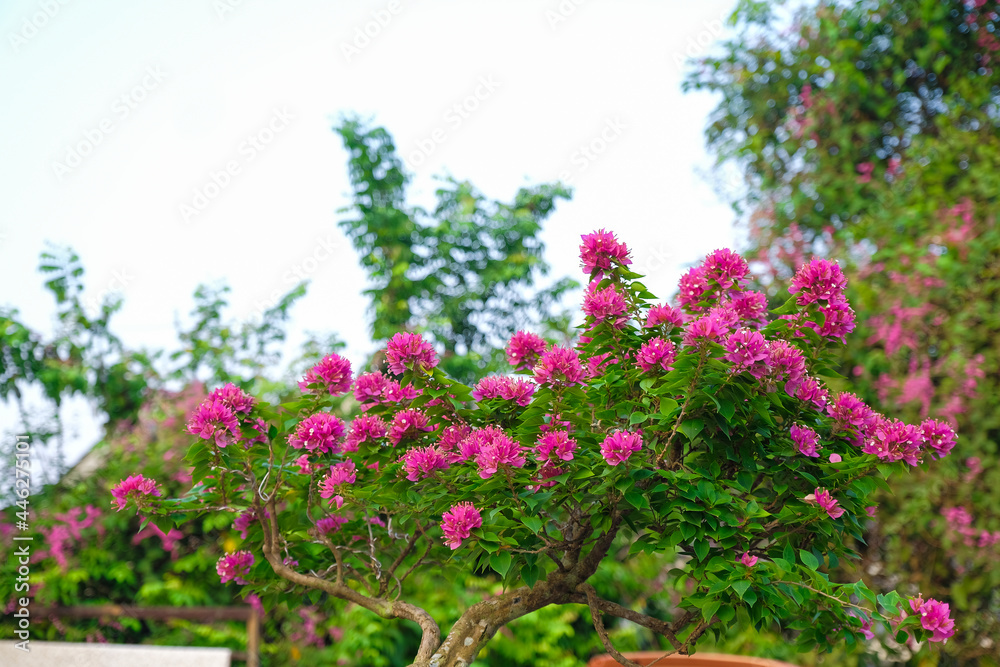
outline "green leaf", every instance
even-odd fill
[[[816,570],[819,566],[819,562],[817,558],[810,552],[805,550],[800,549],[799,553],[803,564],[805,564],[808,568],[812,570]]]
[[[705,605],[702,609],[702,614],[705,621],[708,622],[712,619],[721,606],[721,603],[716,600]]]
[[[639,412],[635,412],[630,415],[629,420],[630,425],[638,424],[643,422],[647,419],[648,415],[644,413]]]
[[[660,399],[660,404],[659,411],[662,415],[667,416],[671,415],[679,406],[677,401],[668,397],[664,397]]]
[[[505,577],[511,566],[512,562],[512,558],[510,552],[505,550],[492,554],[490,557],[490,567],[503,577]]]
[[[749,581],[743,580],[732,583],[732,588],[736,591],[741,600],[744,596],[744,595],[751,585]]]
[[[539,517],[531,516],[525,516],[522,520],[525,526],[527,526],[532,532],[537,534],[542,531],[543,521]]]
[[[710,549],[709,545],[707,541],[699,541],[694,544],[694,550],[697,556],[698,560],[704,561]]]
[[[632,489],[625,493],[625,500],[635,507],[637,509],[644,509],[649,508],[649,503],[644,493],[636,489]]]
[[[704,421],[700,419],[689,419],[681,424],[678,430],[686,436],[687,436],[689,440],[693,440],[703,429],[705,425]]]

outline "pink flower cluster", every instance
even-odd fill
[[[684,315],[681,311],[666,304],[659,304],[651,307],[648,312],[644,326],[644,328],[653,328],[659,326],[664,326],[668,330],[675,327],[680,327],[684,322]]]
[[[706,282],[716,283],[723,290],[743,286],[749,273],[749,266],[743,257],[729,249],[718,249],[707,255],[702,265],[702,276]]]
[[[642,447],[642,435],[641,431],[634,432],[615,430],[603,440],[600,446],[602,456],[609,465],[616,466],[627,461],[634,453],[640,451]]]
[[[187,425],[187,430],[190,434],[195,435],[207,440],[212,438],[218,447],[225,447],[240,438],[241,434],[238,420],[233,410],[223,402],[218,400],[208,399],[198,407]]]
[[[415,482],[421,479],[432,477],[437,470],[447,469],[449,465],[448,459],[434,446],[411,448],[399,459],[407,473],[406,478],[410,481]]]
[[[584,372],[578,354],[575,350],[554,346],[543,354],[540,360],[534,368],[534,379],[539,385],[555,387],[579,384],[583,382]]]
[[[522,446],[504,434],[501,434],[485,444],[481,445],[475,459],[479,470],[479,476],[483,479],[488,479],[502,467],[520,468],[524,466],[526,462]]]
[[[144,478],[142,474],[130,476],[112,488],[111,492],[118,506],[117,511],[120,511],[126,507],[127,503],[130,498],[140,504],[146,497],[153,496],[161,496],[161,492],[155,480]]]
[[[348,518],[338,515],[332,515],[319,519],[316,523],[316,530],[322,535],[328,535],[339,531],[341,527],[348,522]]]
[[[471,502],[466,502],[455,505],[442,515],[441,527],[445,537],[446,544],[453,550],[461,546],[462,540],[469,538],[471,530],[482,526],[482,519],[480,513]]]
[[[253,554],[248,551],[243,550],[225,555],[218,560],[216,568],[223,584],[231,580],[238,584],[245,585],[250,583],[244,578],[249,575],[249,571],[255,561]]]
[[[865,438],[869,435],[878,422],[880,416],[853,393],[843,392],[836,397],[835,401],[827,406],[827,412],[834,421],[834,430],[847,432],[851,441],[857,446],[863,446]]]
[[[349,391],[352,381],[352,374],[350,361],[332,352],[306,372],[304,379],[298,383],[300,390],[306,393],[314,391],[339,396]]]
[[[380,416],[363,414],[352,420],[349,432],[343,446],[343,451],[348,452],[358,451],[359,446],[366,442],[375,442],[388,434],[388,426]]]
[[[549,431],[538,438],[535,447],[536,459],[543,464],[554,459],[565,461],[573,460],[577,445],[577,441],[569,436],[567,431]]]
[[[331,504],[335,504],[339,510],[343,505],[344,500],[340,493],[341,487],[348,484],[353,484],[356,480],[356,467],[352,459],[346,459],[346,460],[332,466],[329,472],[319,485],[321,499],[329,499]]]
[[[386,352],[386,360],[392,373],[399,375],[409,368],[419,373],[426,373],[438,365],[438,358],[433,348],[420,334],[405,332],[401,332],[394,335],[388,344]]]
[[[526,406],[530,403],[537,386],[525,379],[502,376],[488,376],[478,382],[472,393],[472,397],[478,401],[486,399],[501,398],[508,401],[512,401],[521,406]]]
[[[932,598],[925,601],[919,596],[909,601],[910,608],[920,616],[921,625],[924,629],[933,632],[930,641],[935,642],[945,641],[954,635],[954,620],[950,618],[950,606],[946,603],[942,603]]]
[[[844,514],[845,510],[838,505],[838,501],[832,498],[831,494],[825,489],[817,487],[813,494],[806,495],[803,499],[806,503],[818,505],[821,509],[825,510],[830,517],[834,519],[838,518]]]
[[[824,318],[822,326],[808,320],[804,324],[811,327],[824,337],[844,341],[847,334],[855,329],[854,311],[848,305],[844,292],[846,285],[846,279],[838,264],[824,259],[813,259],[810,263],[800,267],[793,278],[788,291],[792,294],[799,294],[795,302],[804,307],[815,303]]]
[[[642,344],[636,355],[637,363],[642,370],[647,373],[656,370],[669,371],[673,369],[673,364],[676,359],[677,350],[673,342],[663,338],[657,337]]]
[[[790,427],[790,434],[797,451],[805,456],[819,458],[818,448],[819,436],[813,429],[795,424]]]
[[[600,280],[603,276],[603,272],[611,270],[612,262],[622,265],[628,265],[632,263],[629,257],[629,250],[625,244],[618,241],[614,234],[601,229],[595,232],[581,236],[580,257],[584,274],[592,275],[594,280]]]
[[[627,319],[625,316],[627,305],[624,297],[613,284],[603,289],[598,289],[595,281],[588,285],[583,304],[583,312],[594,320],[594,326],[605,323],[618,330],[623,327]]]
[[[941,514],[947,521],[947,532],[961,535],[966,546],[982,549],[988,548],[1000,543],[1000,531],[990,531],[983,529],[972,528],[973,517],[964,506],[959,506],[942,509]]]
[[[425,433],[433,430],[426,415],[417,409],[406,409],[395,414],[389,427],[388,438],[393,445],[397,445],[404,439],[417,439]]]
[[[297,426],[295,431],[289,439],[289,446],[298,449],[304,449],[313,454],[333,454],[341,452],[340,441],[344,436],[345,428],[344,423],[337,417],[328,413],[320,412],[303,419]]]
[[[740,563],[749,568],[754,567],[758,561],[758,557],[750,555],[746,550],[742,555],[739,560]]]
[[[517,370],[527,370],[533,368],[544,352],[547,346],[546,342],[538,335],[518,330],[512,337],[505,351],[508,363]]]
[[[769,344],[762,334],[757,331],[745,328],[741,328],[727,337],[725,345],[726,353],[723,358],[733,364],[733,373],[746,371],[756,378],[763,378],[769,371],[768,362],[771,356]]]

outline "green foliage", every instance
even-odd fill
[[[734,17],[742,36],[726,44],[724,56],[704,61],[687,85],[722,93],[707,136],[720,161],[732,161],[745,175],[746,194],[733,204],[744,214],[764,273],[763,282],[776,292],[806,254],[819,253],[837,258],[855,276],[848,288],[859,329],[834,366],[854,380],[858,394],[875,405],[911,419],[940,414],[956,424],[960,437],[955,451],[937,467],[906,477],[880,497],[878,520],[867,529],[861,544],[868,579],[876,589],[895,585],[952,603],[958,632],[942,650],[963,664],[997,665],[1000,574],[994,566],[998,546],[991,538],[1000,528],[999,423],[995,406],[1000,365],[1000,320],[997,316],[1000,245],[995,216],[1000,185],[1000,125],[995,3],[907,0],[901,2],[823,3],[801,7],[790,25],[768,13],[753,15],[746,6]],[[966,509],[972,523],[956,523],[941,516],[956,506]]]

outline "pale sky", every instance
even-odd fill
[[[176,348],[174,319],[187,317],[198,283],[224,281],[233,287],[231,316],[242,320],[297,282],[296,272],[312,279],[308,295],[293,309],[292,339],[301,341],[303,331],[336,331],[348,342],[347,355],[356,366],[375,346],[368,340],[364,279],[354,251],[336,224],[349,192],[345,151],[331,127],[342,114],[359,114],[388,129],[413,175],[411,202],[431,206],[436,176],[447,174],[471,182],[491,198],[509,201],[519,186],[569,180],[576,192],[545,224],[543,236],[554,275],[579,277],[578,236],[601,227],[613,230],[632,248],[636,268],[650,275],[645,284],[666,300],[683,269],[715,248],[734,245],[733,214],[704,178],[712,163],[704,149],[703,131],[713,98],[680,92],[684,57],[704,55],[722,31],[736,1],[520,0],[404,0],[365,2],[214,0],[144,3],[103,0],[7,0],[0,5],[0,120],[5,131],[0,136],[0,304],[17,307],[27,325],[50,332],[54,309],[36,265],[46,241],[72,246],[83,259],[88,297],[118,290],[125,299],[112,327],[129,347]],[[85,450],[98,432],[84,423],[76,450]]]

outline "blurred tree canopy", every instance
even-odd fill
[[[814,253],[839,259],[851,279],[849,293],[860,331],[841,361],[841,373],[854,376],[868,402],[911,418],[935,414],[957,425],[960,445],[933,472],[917,473],[884,499],[864,545],[866,577],[886,586],[898,576],[916,592],[952,603],[959,632],[942,650],[961,664],[996,665],[1000,650],[1000,570],[992,565],[1000,554],[1000,414],[995,405],[1000,382],[1000,235],[995,220],[1000,192],[1000,52],[998,3],[985,0],[920,0],[805,3],[797,6],[744,0],[732,18],[738,36],[722,44],[720,54],[694,63],[685,86],[721,95],[707,131],[708,147],[743,176],[733,203],[747,229],[762,283],[777,294],[802,258]],[[904,658],[912,647],[899,647]]]
[[[568,314],[557,312],[559,297],[579,285],[566,277],[543,289],[537,283],[550,270],[543,257],[544,247],[539,238],[542,223],[554,210],[557,200],[570,198],[570,190],[557,183],[519,189],[511,203],[488,200],[468,182],[447,178],[436,192],[437,204],[431,213],[405,203],[408,178],[390,135],[383,128],[372,128],[352,117],[335,128],[349,153],[348,168],[353,190],[353,202],[343,212],[353,214],[339,224],[353,242],[372,284],[363,292],[371,299],[373,319],[372,336],[381,341],[404,329],[419,330],[443,347],[442,369],[452,377],[467,383],[503,367],[502,348],[518,329],[533,326],[564,335],[569,325]]]

